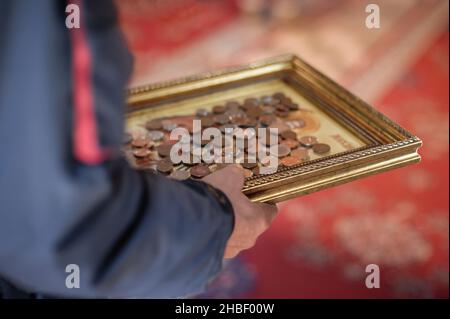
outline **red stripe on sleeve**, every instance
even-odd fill
[[[74,140],[73,149],[75,158],[81,162],[88,165],[94,165],[99,164],[105,160],[108,156],[107,151],[101,149],[98,139],[94,107],[94,103],[92,81],[92,57],[86,36],[85,29],[83,24],[81,2],[80,0],[72,0],[70,2],[79,6],[80,10],[80,28],[74,28],[70,29],[70,33],[72,46],[72,62],[74,109],[74,132],[73,136]]]

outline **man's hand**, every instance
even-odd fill
[[[233,207],[235,215],[235,224],[233,232],[228,241],[225,253],[225,258],[233,258],[243,250],[251,248],[255,244],[258,237],[267,229],[277,213],[277,207],[273,205],[261,203],[253,203],[242,193],[242,189],[244,181],[243,169],[237,165],[231,165],[227,167],[211,174],[202,179],[202,180],[225,193],[230,201]]]

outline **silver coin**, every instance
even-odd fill
[[[262,96],[260,99],[260,101],[264,104],[270,104],[272,102],[273,98],[274,97],[268,96]]]
[[[153,141],[159,141],[163,139],[164,137],[164,133],[161,131],[153,130],[148,132],[148,137]]]
[[[196,114],[197,116],[202,117],[208,116],[211,113],[206,109],[202,108],[198,108],[200,109],[197,109]]]
[[[167,123],[163,125],[163,129],[166,131],[170,132],[176,128],[178,127],[178,125],[174,123]]]

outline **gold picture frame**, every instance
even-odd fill
[[[335,130],[343,130],[331,136],[339,136],[344,133],[356,146],[322,157],[313,159],[291,167],[285,167],[272,174],[251,176],[245,180],[243,191],[252,201],[275,203],[368,176],[421,161],[417,150],[422,144],[421,140],[333,81],[294,55],[285,55],[242,66],[176,80],[132,88],[127,91],[126,123],[129,128],[139,122],[157,117],[191,113],[200,107],[209,107],[219,102],[267,92],[284,91],[313,108],[326,121],[333,123]],[[326,130],[331,125],[322,125],[321,130]],[[325,139],[331,133],[324,132]]]

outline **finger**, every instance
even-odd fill
[[[257,203],[258,207],[259,210],[267,217],[269,221],[272,221],[276,216],[278,212],[278,210],[277,206],[273,204],[261,203]]]
[[[244,180],[245,178],[243,169],[240,165],[236,164],[233,164],[228,166],[221,170],[224,174],[224,177],[227,178],[234,180],[236,189],[242,189],[242,188],[244,184]]]

